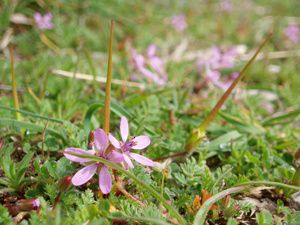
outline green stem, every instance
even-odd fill
[[[237,185],[236,186],[253,185],[263,185],[276,186],[278,187],[291,189],[295,190],[300,191],[300,187],[298,186],[286,184],[278,182],[268,181],[250,181],[248,182],[244,182]]]
[[[157,192],[150,186],[145,183],[137,178],[137,177],[128,171],[123,169],[122,167],[112,162],[111,162],[99,157],[84,154],[66,153],[68,154],[76,156],[83,158],[87,158],[93,160],[93,161],[102,163],[111,168],[121,172],[128,176],[129,177],[143,188],[163,204],[163,205],[170,213],[174,218],[176,218],[181,225],[185,225],[186,223],[185,219],[177,212],[177,210],[166,201],[163,196],[162,196]]]
[[[162,172],[162,176],[161,185],[161,194],[163,197],[164,191],[164,185],[165,177],[164,172]]]

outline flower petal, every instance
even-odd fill
[[[108,139],[103,129],[97,128],[96,130],[95,128],[94,135],[94,141],[96,148],[98,151],[102,152],[107,148],[108,144]]]
[[[78,156],[75,156],[67,153],[83,154],[90,155],[94,155],[95,152],[92,150],[87,151],[82,149],[76,148],[68,148],[64,150],[64,156],[68,159],[74,162],[81,163],[85,163],[90,161],[90,159],[84,158],[82,158]]]
[[[132,149],[143,149],[147,147],[149,144],[150,146],[151,141],[149,137],[147,136],[138,136],[132,139],[132,141],[136,144],[132,146]]]
[[[86,183],[87,182],[92,178],[95,173],[97,169],[97,165],[95,162],[94,164],[84,167],[77,172],[72,178],[72,184],[76,186],[79,186]]]
[[[128,121],[126,117],[122,116],[121,118],[120,127],[120,131],[123,142],[127,142],[126,141],[128,137],[129,131],[128,125]]]
[[[102,166],[102,167],[99,174],[99,184],[100,190],[104,193],[102,194],[107,194],[111,191],[112,183],[111,177],[108,169],[106,166]]]
[[[129,153],[130,157],[131,157],[136,161],[141,164],[146,166],[150,166],[153,167],[155,165],[153,161],[141,155],[134,153]]]
[[[120,149],[121,148],[120,143],[113,135],[109,134],[108,136],[109,140],[114,147],[118,149]]]
[[[109,161],[117,163],[122,163],[120,162],[124,161],[124,159],[123,154],[120,153],[114,150],[107,156]]]
[[[124,160],[128,167],[133,168],[134,168],[134,166],[130,158],[125,154],[123,154]]]

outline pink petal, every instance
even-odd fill
[[[82,158],[78,156],[75,156],[67,153],[83,154],[88,155],[94,155],[95,153],[96,152],[92,150],[86,151],[82,149],[76,148],[68,148],[64,150],[64,156],[68,159],[74,162],[81,163],[85,163],[90,161],[90,159],[84,158]]]
[[[120,143],[113,135],[109,134],[108,137],[110,142],[115,148],[120,149],[121,148]]]
[[[103,129],[97,128],[96,130],[95,128],[94,135],[94,141],[96,148],[98,151],[102,152],[107,148],[108,144],[108,139]]]
[[[149,137],[147,136],[138,136],[134,138],[131,140],[135,143],[132,147],[132,149],[143,149],[150,145],[151,141]]]
[[[138,54],[134,56],[134,58],[135,64],[138,69],[144,67],[144,61],[145,61],[143,56]]]
[[[124,160],[128,167],[133,168],[134,168],[134,166],[132,162],[129,157],[125,154],[123,154]]]
[[[51,21],[52,19],[52,13],[48,12],[50,13],[46,13],[44,16],[44,19],[48,21]]]
[[[73,176],[71,182],[72,180],[73,185],[78,186],[79,186],[86,183],[87,182],[92,178],[95,173],[97,169],[97,165],[95,162],[94,164],[84,167],[81,169]]]
[[[120,127],[120,131],[123,142],[127,142],[126,141],[128,137],[129,131],[128,125],[128,121],[126,117],[122,116],[121,118]]]
[[[153,167],[155,165],[153,161],[141,155],[134,153],[129,153],[130,156],[137,162],[141,164],[146,166],[150,166]]]
[[[99,184],[100,190],[104,193],[102,194],[107,194],[111,191],[112,183],[111,177],[108,169],[106,166],[102,166],[102,167],[99,174]]]
[[[156,52],[156,45],[154,44],[152,44],[148,46],[147,51],[147,56],[150,58],[154,56],[155,56]]]
[[[37,12],[38,13],[34,13],[34,18],[36,22],[40,21],[42,19],[42,15],[41,14]]]
[[[112,162],[118,163],[122,163],[120,162],[124,161],[124,159],[123,154],[120,153],[114,150],[108,155],[108,160]]]

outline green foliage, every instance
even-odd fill
[[[285,184],[297,184],[299,166],[295,154],[299,149],[300,87],[299,68],[295,50],[299,48],[299,43],[290,43],[283,31],[289,22],[299,23],[299,3],[295,1],[246,1],[232,0],[232,11],[224,12],[220,1],[128,1],[122,0],[102,1],[94,0],[69,2],[60,0],[46,1],[29,0],[25,1],[14,1],[2,0],[0,6],[0,59],[0,224],[12,224],[12,217],[5,206],[21,199],[40,198],[41,206],[39,212],[31,210],[20,224],[45,225],[111,224],[121,218],[121,223],[140,224],[165,224],[174,219],[162,204],[162,199],[157,198],[142,185],[136,185],[134,177],[156,193],[162,193],[164,199],[191,225],[203,202],[197,203],[197,196],[202,198],[203,189],[214,196],[240,183],[254,180],[279,182]],[[221,79],[226,80],[232,72],[239,71],[245,60],[265,35],[272,23],[276,24],[272,40],[264,51],[271,54],[263,60],[257,60],[246,78],[228,100],[208,129],[201,145],[196,148],[192,155],[173,158],[164,169],[152,169],[135,164],[135,168],[129,171],[133,178],[119,171],[115,174],[123,181],[124,189],[135,198],[126,197],[114,184],[112,193],[104,197],[99,193],[97,175],[88,183],[79,187],[72,187],[59,194],[59,182],[63,176],[73,176],[82,165],[72,163],[63,156],[62,151],[68,147],[87,148],[89,131],[103,125],[104,84],[79,80],[75,72],[91,74],[96,77],[103,77],[106,72],[109,21],[112,17],[116,21],[113,49],[113,79],[138,82],[146,86],[144,90],[124,85],[112,84],[111,121],[111,132],[115,134],[119,128],[119,116],[126,116],[130,124],[130,135],[149,135],[152,141],[148,149],[136,152],[153,159],[162,158],[183,151],[192,130],[201,124],[224,91],[214,86],[204,73],[200,74],[196,65],[207,49],[213,46],[225,49],[241,43],[248,51],[234,62],[234,67],[221,70]],[[158,86],[134,70],[131,53],[133,47],[141,54],[147,54],[147,47],[152,44],[157,45],[157,54],[164,62],[168,79],[167,86]],[[299,213],[288,202],[293,190],[283,186],[276,187],[286,201],[273,200],[277,205],[277,211],[272,213],[258,209],[256,216],[258,224],[299,225]],[[232,195],[228,205],[224,206],[224,198],[214,203],[219,209],[205,212],[211,224],[227,221],[228,225],[240,224],[240,214],[249,215],[254,206],[239,200],[241,196]],[[15,70],[21,111],[13,108],[10,73],[11,68],[7,43],[15,46]],[[34,12],[53,13],[53,30],[39,30],[33,20]],[[185,14],[188,27],[183,33],[176,32],[171,25],[171,16]],[[54,68],[74,72],[74,78],[59,77],[53,73]],[[17,110],[22,116],[22,120],[16,121],[13,115]],[[60,196],[58,205],[51,211],[58,194]],[[42,34],[52,42],[52,46],[41,38]],[[281,72],[271,72],[275,65]],[[144,208],[133,198],[143,203]]]
[[[13,151],[13,146],[9,145],[2,150],[0,154],[0,162],[1,168],[2,168],[5,175],[5,177],[1,178],[0,183],[2,185],[12,189],[16,191],[19,191],[22,187],[22,185],[26,182],[30,182],[30,179],[25,179],[25,173],[27,169],[34,154],[33,152],[26,153],[26,155],[19,162],[15,162],[11,159],[11,155]]]
[[[3,225],[9,225],[13,224],[11,216],[10,216],[8,211],[7,208],[6,208],[1,205],[0,206],[0,224]]]
[[[263,210],[265,211],[261,211],[261,212],[256,214],[256,220],[259,225],[272,225],[273,223],[272,215],[269,211]]]

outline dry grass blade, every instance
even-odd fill
[[[94,80],[100,83],[106,83],[106,80],[108,80],[104,77],[100,77],[98,76],[94,79],[93,75],[89,74],[85,74],[77,72],[74,75],[74,72],[65,71],[63,70],[55,69],[51,71],[53,74],[71,78],[79,79],[81,80],[94,81]],[[141,89],[145,89],[145,84],[140,83],[136,82],[132,82],[123,80],[115,79],[111,79],[111,83],[117,85],[124,85],[128,87],[133,87]]]

